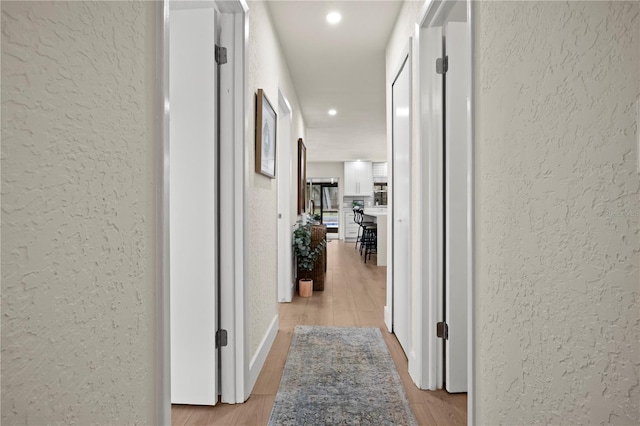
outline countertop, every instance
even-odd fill
[[[387,210],[386,206],[373,206],[369,207],[365,207],[363,211],[364,215],[376,217],[381,216],[386,216],[387,214]]]

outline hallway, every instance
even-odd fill
[[[279,305],[280,330],[249,399],[245,404],[233,405],[222,404],[215,407],[204,407],[177,405],[172,406],[172,425],[265,425],[268,420],[281,378],[295,325],[312,325],[377,327],[381,329],[402,380],[416,418],[421,425],[466,425],[467,407],[467,394],[449,394],[445,391],[420,391],[414,386],[407,372],[407,360],[395,336],[387,332],[383,320],[383,311],[386,295],[386,267],[375,267],[375,259],[365,265],[354,247],[354,243],[334,240],[328,243],[328,268],[324,291],[314,293],[313,297],[305,299],[294,296],[293,302]]]

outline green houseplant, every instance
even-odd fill
[[[304,224],[299,220],[293,234],[293,250],[296,257],[298,274],[300,296],[305,297],[311,296],[313,287],[312,272],[314,269],[316,261],[323,251],[326,246],[326,238],[324,238],[312,247],[312,236],[311,223]]]
[[[311,223],[304,224],[299,220],[293,234],[293,247],[297,262],[298,268],[308,271],[312,271],[316,260],[326,245],[326,239],[324,239],[312,249],[311,246]]]

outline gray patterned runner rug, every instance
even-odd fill
[[[282,378],[269,421],[270,426],[293,425],[417,425],[398,373],[379,329],[375,328],[353,328],[306,326],[296,326]]]

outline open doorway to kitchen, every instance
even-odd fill
[[[327,239],[338,239],[340,228],[340,203],[339,178],[313,178],[307,179],[307,189],[308,203],[310,214],[314,219],[327,227]]]

